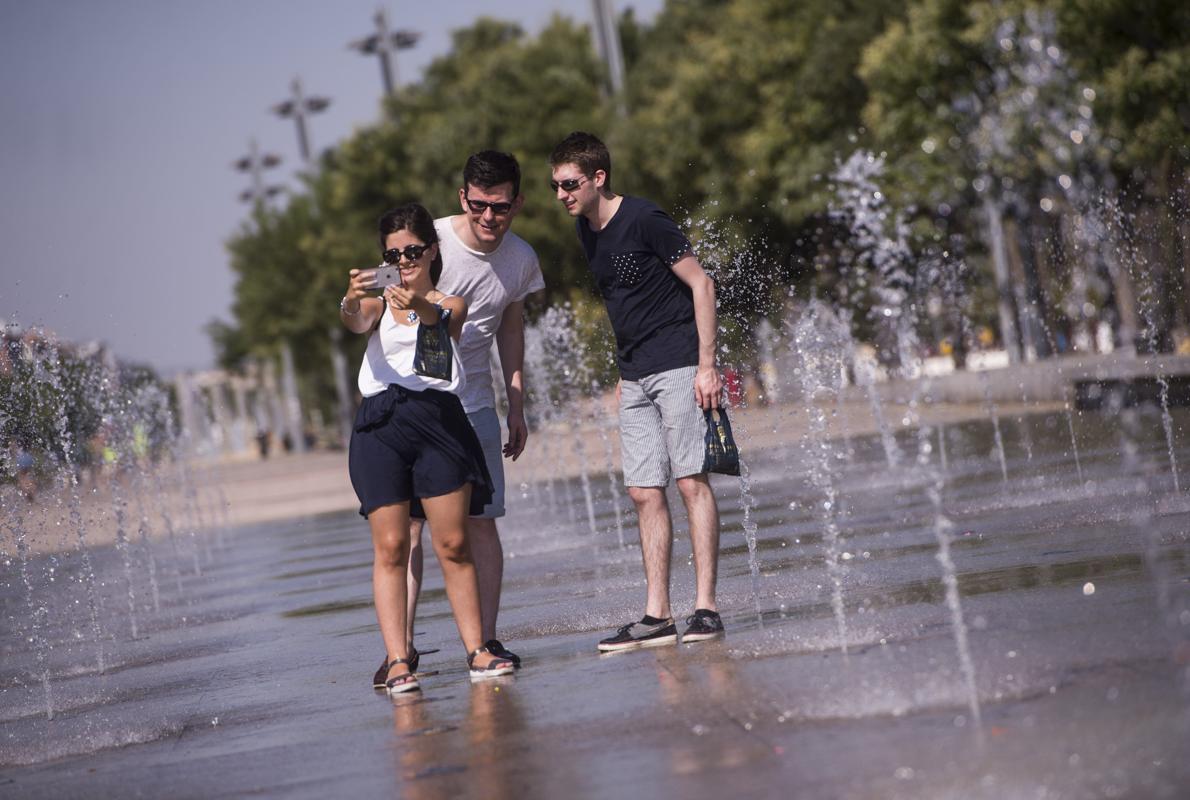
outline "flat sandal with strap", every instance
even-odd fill
[[[387,680],[385,685],[389,694],[396,694],[410,691],[419,690],[420,686],[416,677],[411,670]],[[397,658],[388,663],[388,668],[402,664],[410,666],[410,659]]]
[[[374,675],[373,684],[373,689],[383,689],[387,688],[387,674],[391,664],[386,653],[379,668]],[[407,663],[410,672],[416,674],[419,666],[420,654],[416,648],[410,647]],[[436,652],[433,649],[426,652]]]
[[[478,680],[513,674],[515,670],[515,664],[509,659],[495,656],[486,667],[476,667],[473,662],[479,654],[491,654],[490,650],[486,647],[480,647],[468,654],[467,659],[471,679]]]

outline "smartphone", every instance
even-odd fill
[[[381,289],[393,284],[403,286],[403,279],[399,267],[383,263],[375,269],[375,281],[374,288]]]

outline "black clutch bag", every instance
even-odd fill
[[[451,311],[435,305],[439,316],[437,324],[430,326],[423,322],[419,325],[413,365],[414,371],[421,376],[449,381],[452,376],[452,343],[448,326]]]
[[[705,453],[703,471],[736,476],[740,474],[739,454],[725,409],[706,409],[704,413],[707,424],[705,436]]]

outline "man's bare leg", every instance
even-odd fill
[[[716,596],[717,573],[720,533],[720,524],[717,503],[706,474],[699,474],[678,479],[676,482],[686,508],[690,525],[690,533],[696,577],[696,608],[717,611]]]
[[[670,567],[672,547],[672,525],[670,512],[664,489],[660,487],[628,487],[627,491],[634,503],[638,514],[641,548],[647,586],[647,596],[645,614],[660,619],[672,617],[669,595]]]
[[[496,520],[487,518],[469,517],[467,521],[467,531],[478,580],[483,641],[487,642],[497,638],[496,631],[501,594],[504,559],[502,545],[499,538]]]
[[[407,643],[413,648],[415,629],[415,619],[423,575],[423,550],[421,542],[421,537],[424,521],[419,519],[410,518],[410,537],[409,566],[407,574]]]

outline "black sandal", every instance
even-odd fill
[[[512,674],[515,670],[515,664],[509,659],[495,656],[486,667],[475,667],[474,662],[476,656],[486,653],[491,654],[490,650],[486,647],[480,647],[470,653],[467,658],[471,679],[475,680],[495,677]]]
[[[386,653],[381,665],[373,676],[373,689],[383,689],[387,688],[387,674],[391,664],[389,661]],[[420,654],[417,649],[411,646],[410,653],[407,662],[410,672],[416,674],[418,669]]]
[[[406,672],[389,679],[385,682],[385,686],[389,694],[396,694],[421,689],[418,681],[411,668]],[[394,666],[403,664],[410,668],[411,663],[409,659],[396,658],[387,664],[390,669]]]

